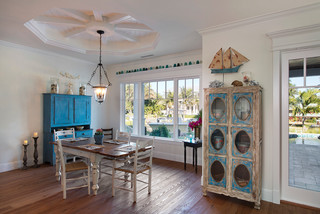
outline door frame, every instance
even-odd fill
[[[288,93],[289,87],[289,73],[288,64],[290,59],[304,58],[304,59],[315,56],[320,56],[320,47],[316,49],[312,48],[304,50],[298,50],[287,52],[281,53],[281,81],[282,85],[281,102],[281,143],[281,180],[281,200],[290,201],[296,203],[302,203],[311,206],[320,208],[319,201],[320,203],[320,193],[315,191],[307,190],[306,189],[289,186],[288,182],[289,166],[289,146],[288,142],[289,138],[289,127],[288,123],[289,113],[288,111],[289,107],[289,98]]]
[[[273,123],[273,128],[272,149],[273,153],[272,166],[272,202],[280,205],[281,194],[280,189],[281,191],[281,157],[280,153],[281,149],[281,133],[280,129],[281,125],[281,115],[279,109],[281,109],[281,54],[290,51],[300,49],[306,49],[311,48],[320,47],[320,40],[314,38],[320,38],[320,24],[311,25],[273,32],[265,34],[270,38],[272,42],[273,62],[273,103],[272,107],[273,115],[272,119]]]

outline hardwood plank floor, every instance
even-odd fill
[[[183,163],[174,162],[155,158],[153,162],[152,192],[149,196],[146,189],[138,193],[138,203],[132,204],[132,193],[120,190],[116,192],[116,197],[111,197],[111,176],[104,175],[99,182],[100,189],[97,196],[92,195],[88,196],[86,188],[67,191],[67,199],[63,201],[60,183],[55,180],[55,168],[48,165],[43,165],[39,168],[31,168],[27,170],[15,170],[8,172],[0,173],[0,213],[21,213],[26,214],[30,213],[34,214],[43,213],[88,213],[92,214],[105,213],[193,213],[215,213],[219,214],[230,213],[253,213],[265,214],[270,213],[274,214],[297,213],[309,214],[320,213],[320,210],[301,207],[286,203],[278,205],[262,201],[261,210],[255,210],[252,203],[221,195],[209,193],[207,197],[202,197],[201,182],[201,167],[198,168],[198,174],[195,174],[192,165],[187,165],[187,171],[183,171]]]

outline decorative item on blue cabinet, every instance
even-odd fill
[[[81,130],[76,130],[75,137],[92,137],[93,131],[91,128],[91,96],[68,95],[62,94],[56,94],[45,93],[43,96],[43,115],[44,113],[43,122],[44,141],[43,144],[43,161],[55,165],[55,154],[53,149],[53,145],[49,143],[54,141],[53,130],[68,129],[66,128],[82,126],[85,127]]]
[[[261,127],[261,100],[262,88],[259,86],[250,86],[246,87],[210,88],[205,89],[204,118],[203,131],[204,131],[203,140],[204,153],[203,170],[203,194],[205,197],[208,191],[226,195],[249,201],[254,202],[256,210],[260,208],[261,192],[261,146],[262,142]]]

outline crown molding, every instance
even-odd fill
[[[49,51],[46,51],[35,48],[30,47],[18,44],[9,42],[2,40],[0,40],[0,45],[6,47],[14,48],[19,49],[36,53],[41,54],[47,55],[48,56],[61,57],[71,59],[76,61],[83,62],[91,64],[95,64],[93,62],[77,58],[61,54],[57,54]]]
[[[291,29],[287,29],[274,32],[269,33],[265,34],[272,39],[277,38],[289,36],[293,35],[309,33],[314,32],[320,31],[320,23],[317,24],[305,26],[300,27]]]
[[[320,23],[312,25],[304,26],[296,28],[282,30],[274,32],[269,33],[265,34],[270,38],[272,39],[272,50],[274,51],[296,49],[304,48],[309,47],[316,47],[320,46]]]
[[[52,38],[51,39],[47,36],[36,26],[36,22],[33,19],[23,24],[28,29],[44,43],[50,45],[64,49],[83,54],[97,54],[100,52],[97,50],[91,50],[84,47],[83,48],[74,46],[75,45],[69,45],[63,42],[64,41],[59,41]],[[106,54],[111,54],[121,56],[126,56],[136,54],[142,52],[150,51],[155,49],[159,41],[160,34],[157,32],[154,36],[153,41],[148,43],[149,44],[142,44],[140,48],[129,49],[116,51],[117,50],[107,50],[101,51]],[[142,38],[140,42],[144,40]]]
[[[280,17],[303,12],[308,11],[320,8],[320,3],[315,3],[313,4],[312,4],[296,8],[285,10],[278,12],[271,13],[264,15],[254,17],[240,20],[214,26],[200,30],[197,31],[202,35],[209,33],[226,30],[251,24],[259,23],[265,21],[271,20]]]

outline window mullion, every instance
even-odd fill
[[[303,69],[304,73],[303,71],[304,75],[304,79],[303,77],[304,83],[304,87],[306,87],[306,73],[307,69],[306,68],[307,64],[306,66],[307,62],[305,57],[304,59],[304,68]]]
[[[178,79],[176,79],[178,78],[174,79],[174,107],[173,124],[174,122],[173,127],[173,139],[176,140],[178,139]]]

